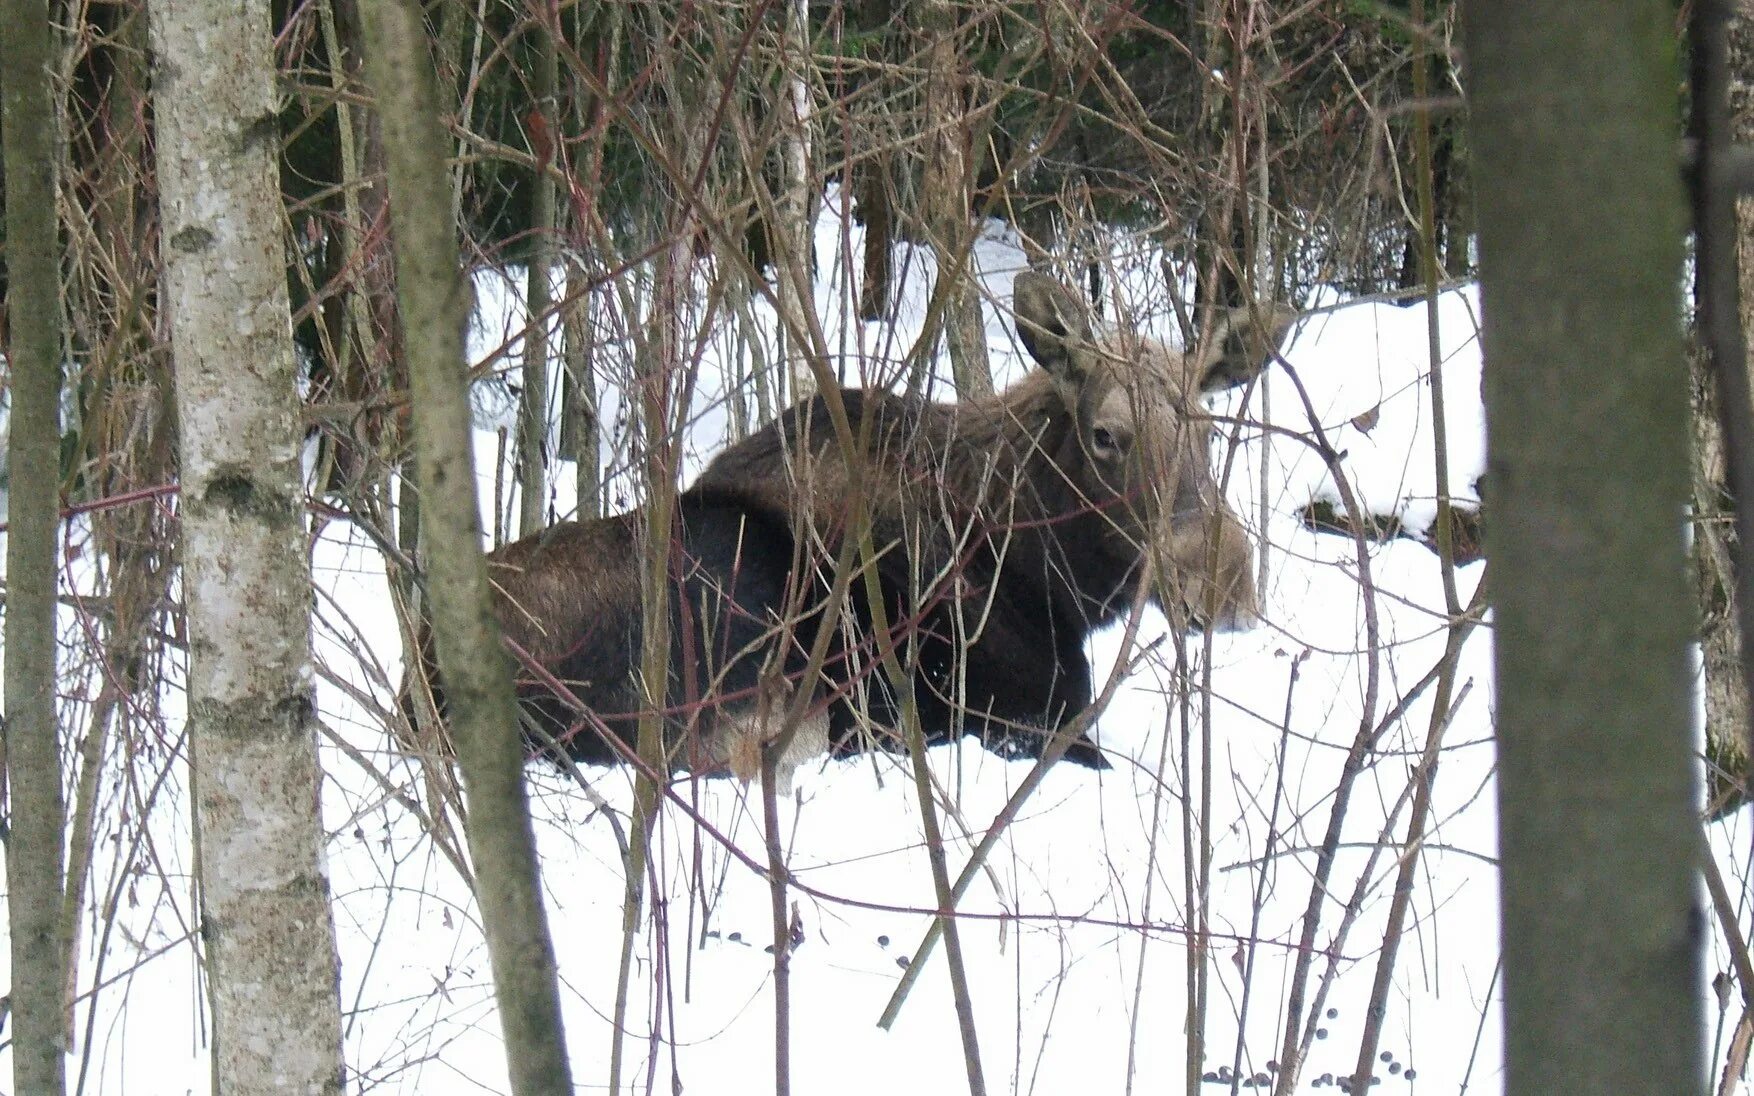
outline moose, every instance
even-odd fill
[[[1001,756],[1034,756],[1094,698],[1085,639],[1124,614],[1143,590],[1180,630],[1246,628],[1257,612],[1252,548],[1242,524],[1221,498],[1209,464],[1214,425],[1200,398],[1253,377],[1290,328],[1284,314],[1257,325],[1242,311],[1223,319],[1198,356],[1129,335],[1095,335],[1087,307],[1053,277],[1024,271],[1014,281],[1016,332],[1038,367],[1004,393],[952,404],[876,389],[845,389],[807,399],[718,455],[674,502],[667,552],[668,681],[657,691],[642,680],[642,559],[648,559],[648,511],[555,525],[490,553],[496,612],[507,637],[543,668],[518,675],[528,741],[581,762],[608,763],[628,753],[656,696],[671,767],[750,778],[793,707],[803,714],[778,765],[781,778],[810,755],[897,748],[904,719],[914,718],[929,743],[971,733]],[[1096,743],[1082,734],[1065,746],[1063,758],[1097,770],[1109,765]],[[857,568],[832,598],[838,563]]]

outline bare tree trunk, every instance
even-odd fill
[[[1728,469],[1717,395],[1704,352],[1694,355],[1694,509],[1695,513],[1694,574],[1701,615],[1700,636],[1703,659],[1708,812],[1719,817],[1745,804],[1750,770],[1747,737],[1750,714],[1742,667],[1743,647],[1737,619],[1736,581],[1732,562],[1736,539],[1732,519],[1736,502],[1728,488]],[[1754,140],[1754,21],[1740,5],[1730,5],[1728,36],[1730,126],[1737,142]],[[1740,319],[1745,345],[1754,345],[1754,199],[1742,198],[1736,202],[1736,242],[1740,280]],[[1754,360],[1743,367],[1754,374]]]
[[[782,358],[787,364],[791,401],[800,402],[816,392],[816,379],[808,359],[806,310],[814,306],[812,298],[814,181],[811,172],[812,125],[811,82],[812,55],[808,0],[786,0],[782,55],[784,61],[782,93],[785,125],[782,141],[784,177],[780,214],[779,246],[773,258],[778,275],[781,316]]]
[[[575,464],[579,518],[601,517],[604,507],[597,365],[599,351],[596,292],[589,291],[602,269],[600,254],[596,260],[568,262],[568,305],[563,314],[562,450]],[[567,68],[573,110],[567,115],[569,125],[590,136],[568,170],[590,194],[604,176],[607,98],[613,96],[618,85],[625,11],[622,5],[604,0],[589,0],[575,12],[581,35],[588,26],[597,39],[595,62],[602,79],[602,95],[591,89],[572,65]],[[569,224],[576,238],[593,240],[590,249],[597,250],[610,239],[594,199],[569,208]]]
[[[357,272],[347,295],[348,326],[358,349],[358,368],[341,377],[344,396],[367,408],[389,408],[368,413],[357,428],[358,441],[372,453],[371,480],[383,479],[382,498],[388,502],[392,468],[379,469],[376,462],[393,455],[397,465],[403,462],[408,431],[407,370],[400,316],[396,309],[393,261],[389,246],[389,218],[385,158],[379,117],[358,103],[357,96],[364,86],[364,47],[359,0],[329,0],[334,30],[332,42],[326,41],[333,81],[337,72],[355,101],[336,103],[345,218],[339,245],[348,268]],[[400,475],[395,500],[398,545],[412,558],[417,547],[419,502],[409,475]],[[389,571],[402,602],[418,611],[423,599],[416,577],[393,563]]]
[[[224,1091],[340,1093],[343,1082],[337,955],[323,855],[309,623],[309,582],[299,457],[300,425],[284,266],[276,154],[274,51],[268,2],[192,2],[152,5],[150,18],[165,265],[165,303],[170,319],[181,437],[183,560],[189,636],[189,700],[203,922],[215,1016],[216,1077]]]
[[[115,313],[98,303],[105,299],[146,299],[141,289],[158,281],[158,262],[145,225],[156,221],[156,185],[152,185],[144,110],[150,82],[146,20],[121,10],[105,52],[111,88],[101,103],[84,108],[67,102],[61,128],[93,135],[78,168],[105,181],[80,204],[92,236],[116,242],[108,263],[72,260],[65,275],[80,288],[61,301],[63,331],[85,330],[86,353],[103,364],[80,379],[88,395],[78,412],[78,441],[89,472],[80,488],[83,498],[112,497],[175,481],[174,394],[168,361],[155,354],[147,308]],[[107,668],[81,733],[68,726],[65,745],[78,756],[77,777],[72,781],[62,918],[68,936],[62,1000],[70,1044],[79,1038],[76,1020],[83,932],[93,922],[81,916],[95,856],[101,851],[97,831],[107,790],[102,781],[105,754],[113,740],[130,741],[139,716],[155,706],[152,670],[163,632],[159,625],[172,574],[170,520],[160,507],[128,506],[89,514],[93,555],[103,563],[110,602],[98,664]],[[78,154],[70,150],[61,166],[67,171]]]
[[[891,142],[876,118],[866,114],[849,141],[850,174],[856,214],[865,229],[857,316],[864,321],[879,321],[888,316],[890,306],[891,266],[893,239],[893,190]],[[892,61],[890,28],[895,0],[858,0],[849,6],[844,18],[872,37],[867,46],[867,57],[886,66]]]
[[[439,101],[419,0],[384,0],[363,5],[371,81],[377,93],[389,170],[397,274],[411,369],[417,471],[422,488],[434,635],[469,806],[465,830],[477,872],[477,892],[491,960],[513,1091],[520,1096],[569,1096],[572,1090],[560,1014],[554,956],[539,885],[510,670],[491,609],[476,493],[462,336],[468,297],[459,261],[444,158],[448,143],[440,122]]]
[[[577,517],[582,520],[603,514],[600,440],[600,429],[595,362],[597,350],[591,293],[580,293],[577,287],[588,280],[576,265],[569,264],[568,301],[563,310],[562,337],[562,355],[564,364],[561,455],[576,463]]]
[[[552,299],[551,282],[556,248],[557,208],[555,179],[551,169],[560,153],[559,138],[557,24],[546,18],[531,31],[539,36],[535,69],[530,80],[540,125],[532,128],[536,164],[533,185],[531,239],[526,292],[527,314],[518,437],[519,536],[527,535],[543,528],[548,440],[549,361]],[[556,11],[544,4],[545,15],[558,18]]]
[[[890,306],[891,254],[893,239],[891,185],[889,174],[889,153],[873,150],[867,159],[856,162],[853,169],[856,208],[865,230],[858,311],[860,320],[877,321],[887,318]]]
[[[925,100],[925,124],[932,137],[926,147],[923,193],[927,230],[937,261],[939,282],[933,297],[940,307],[957,393],[963,400],[993,393],[979,290],[972,284],[974,233],[969,218],[972,165],[969,153],[960,75],[963,63],[957,47],[957,16],[950,0],[917,0],[917,17],[928,42]]]
[[[1497,679],[1507,1093],[1683,1093],[1704,1091],[1699,833],[1689,727],[1691,613],[1679,516],[1686,496],[1686,388],[1676,289],[1682,266],[1682,195],[1676,170],[1672,7],[1656,0],[1577,5],[1563,0],[1473,0],[1464,12],[1478,201],[1493,507],[1492,544]]]
[[[19,1094],[59,1094],[65,1090],[64,1058],[67,1036],[61,1005],[62,978],[67,956],[66,926],[62,916],[65,814],[56,705],[56,542],[59,525],[59,410],[61,379],[59,250],[56,219],[56,117],[50,77],[56,58],[49,3],[44,0],[7,0],[0,10],[0,70],[5,71],[3,108],[10,342],[11,406],[8,454],[10,477],[5,660],[5,760],[10,812],[6,851],[12,982],[14,1088]]]
[[[1731,553],[1736,539],[1732,521],[1735,502],[1727,490],[1723,437],[1717,399],[1702,351],[1692,355],[1694,377],[1693,428],[1694,433],[1693,508],[1696,519],[1692,571],[1700,615],[1700,639],[1702,655],[1707,814],[1717,818],[1732,812],[1747,802],[1748,753],[1745,735],[1749,717],[1748,695],[1743,683],[1741,638],[1736,616],[1735,576]]]
[[[624,1029],[631,991],[633,945],[644,910],[644,887],[669,761],[666,755],[664,710],[670,682],[670,569],[676,517],[676,473],[681,444],[676,429],[686,418],[690,387],[684,372],[688,326],[684,308],[696,273],[692,243],[701,227],[694,203],[699,195],[686,192],[702,159],[710,154],[702,137],[698,72],[682,54],[672,54],[662,63],[660,79],[672,110],[666,132],[677,169],[668,181],[670,205],[651,222],[666,238],[654,261],[651,313],[636,353],[636,380],[644,447],[642,459],[646,496],[640,577],[642,614],[640,666],[647,697],[638,722],[636,746],[643,767],[636,779],[626,872],[621,945],[610,1057],[609,1092],[619,1096],[625,1068]]]
[[[664,739],[664,712],[670,680],[670,569],[676,517],[676,466],[680,446],[671,429],[678,392],[685,331],[683,296],[693,276],[693,257],[690,245],[696,224],[685,197],[678,197],[671,238],[655,265],[651,345],[641,349],[638,385],[645,446],[646,520],[641,530],[643,557],[640,574],[642,617],[641,678],[646,684],[645,704],[638,722],[636,748],[643,765],[636,779],[624,902],[620,963],[611,1050],[609,1088],[612,1096],[619,1096],[624,1064],[623,1030],[631,989],[632,946],[642,918],[646,872],[669,762]],[[692,165],[692,157],[683,155],[679,162]]]

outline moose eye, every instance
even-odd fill
[[[1121,447],[1119,440],[1114,432],[1106,427],[1098,426],[1093,428],[1091,435],[1091,441],[1093,452],[1100,456],[1112,456],[1118,454]]]

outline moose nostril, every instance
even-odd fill
[[[1118,449],[1118,444],[1113,432],[1105,427],[1095,427],[1092,432],[1092,444],[1096,450],[1114,451]]]

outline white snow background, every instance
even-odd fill
[[[1365,588],[1351,539],[1309,531],[1295,515],[1312,497],[1335,498],[1295,387],[1276,364],[1245,408],[1235,394],[1215,401],[1218,414],[1270,419],[1282,432],[1243,431],[1227,481],[1232,503],[1269,546],[1264,626],[1210,643],[1211,698],[1176,702],[1174,645],[1153,615],[1137,652],[1121,652],[1118,630],[1091,641],[1099,682],[1125,653],[1139,662],[1096,728],[1116,767],[1103,775],[1064,765],[1049,773],[962,906],[961,932],[989,1090],[1035,1094],[1183,1092],[1189,1019],[1190,887],[1183,842],[1209,813],[1210,866],[1204,1070],[1237,1069],[1243,1091],[1278,1058],[1298,937],[1343,760],[1365,714]],[[390,788],[419,797],[419,771],[396,753],[376,707],[390,707],[401,652],[376,549],[346,522],[329,522],[314,545],[320,709],[327,728],[325,805],[352,1091],[473,1094],[508,1090],[483,938],[470,894]],[[874,1026],[935,906],[912,783],[897,757],[808,764],[781,809],[803,940],[792,958],[791,1076],[795,1093],[939,1094],[967,1091],[961,1044],[940,948],[890,1032]],[[208,1020],[199,986],[179,678],[166,697],[175,722],[163,749],[107,800],[92,890],[114,927],[88,913],[80,985],[72,1069],[89,1093],[207,1093]],[[1501,1091],[1490,634],[1479,628],[1463,652],[1411,908],[1383,1024],[1382,1094]],[[769,886],[672,806],[656,834],[653,895],[636,943],[625,1074],[640,1092],[761,1093],[774,1086]],[[1285,352],[1366,506],[1423,529],[1435,511],[1426,309],[1363,304],[1310,314]],[[1352,796],[1322,917],[1311,994],[1322,1024],[1299,1090],[1352,1071],[1408,816],[1407,790],[1432,719],[1428,688],[1383,735]],[[606,1082],[622,923],[623,869],[609,828],[567,776],[532,765],[533,804],[576,1088],[599,1092]],[[817,307],[851,382],[894,371],[918,329],[933,275],[929,253],[898,248],[901,297],[892,326],[852,320],[847,275],[861,237],[831,190],[819,221]],[[1439,662],[1445,644],[1438,559],[1430,549],[1407,539],[1370,545],[1368,569],[1380,622],[1380,692],[1368,716],[1379,721]],[[1466,499],[1484,464],[1477,293],[1467,288],[1438,301],[1453,494]],[[932,750],[934,774],[953,809],[945,822],[953,874],[1030,764],[995,758],[972,743]],[[1028,366],[1009,328],[1010,280],[1024,265],[1021,249],[996,226],[976,251],[995,369],[1002,385]],[[1111,289],[1139,326],[1175,342],[1159,261],[1116,238]],[[721,378],[746,347],[727,333],[706,343],[688,458],[690,475],[727,440]],[[704,819],[758,862],[763,859],[758,790],[714,779],[681,787]],[[482,275],[472,353],[517,363],[522,318],[516,279]],[[490,388],[480,398],[484,507],[513,403]],[[1718,852],[1746,879],[1746,813],[1713,830]],[[599,792],[624,813],[632,799],[628,772],[587,770]],[[555,464],[555,513],[572,512],[572,466]],[[1207,655],[1198,635],[1183,644],[1197,684]],[[1482,572],[1476,563],[1457,573],[1465,604]],[[755,327],[771,345],[771,311],[757,303]],[[604,453],[625,464],[625,422]],[[1713,1046],[1728,1035],[1712,998]],[[622,422],[611,391],[602,419]],[[1339,938],[1348,902],[1358,917]]]

